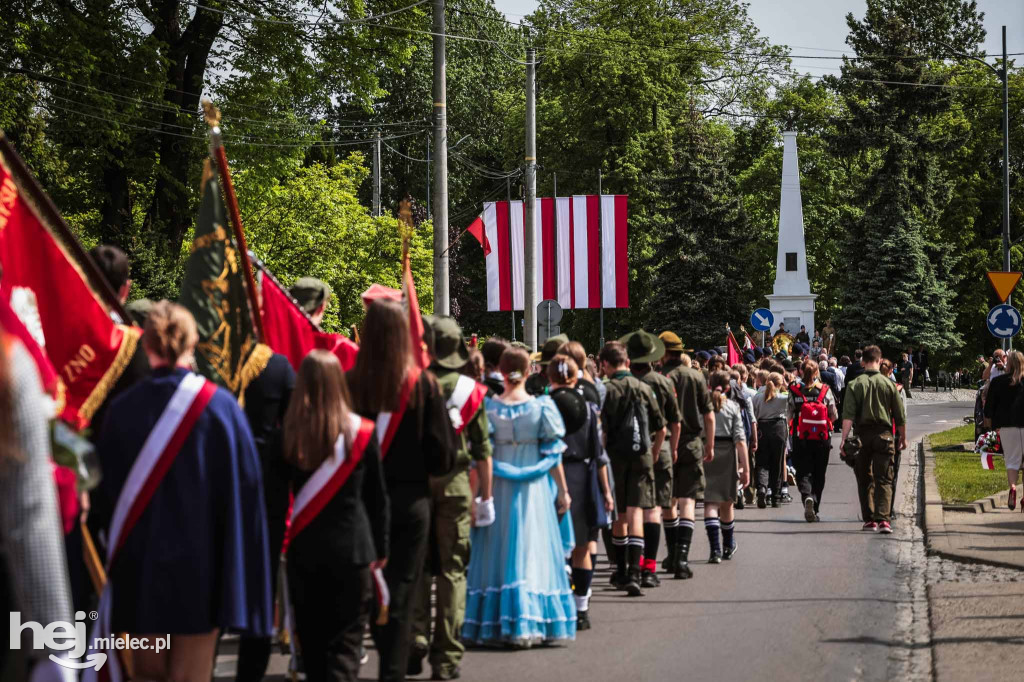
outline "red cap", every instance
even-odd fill
[[[402,291],[374,283],[361,295],[364,305],[368,307],[372,303],[377,300],[392,300],[400,303],[402,299]]]

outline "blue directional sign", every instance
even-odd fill
[[[992,308],[988,313],[986,320],[989,331],[993,336],[1003,339],[1010,338],[1017,334],[1020,330],[1022,320],[1020,312],[1014,307],[1008,304],[1001,304]]]
[[[774,325],[774,316],[770,310],[763,308],[759,308],[752,313],[750,320],[754,329],[758,331],[770,331],[772,326]]]

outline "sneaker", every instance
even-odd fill
[[[892,534],[892,529],[890,523],[887,521],[882,521],[877,524],[877,529],[879,533],[886,534]]]
[[[726,547],[722,555],[722,560],[731,560],[737,551],[738,545],[734,540],[732,547]]]
[[[423,670],[423,660],[429,652],[428,646],[423,641],[415,641],[411,647],[407,664],[407,676],[417,676],[421,674]]]
[[[360,646],[360,664],[363,665],[367,664],[369,660],[369,655],[368,651],[365,646]],[[301,658],[300,660],[300,667],[301,665]]]
[[[642,588],[654,588],[660,586],[660,580],[655,573],[645,569],[642,573],[640,584]]]
[[[878,526],[875,522],[871,521],[872,522],[866,522],[862,527],[862,531],[869,531],[874,532],[878,530]]]
[[[783,492],[781,496],[780,497],[780,501],[783,503],[791,503],[793,500],[792,496],[787,492]]]
[[[708,564],[720,564],[722,561],[722,554],[717,552],[712,552],[708,560]]]
[[[757,507],[760,509],[764,509],[767,507],[766,492],[760,489],[757,493]]]
[[[815,512],[814,516],[814,520],[815,522],[819,522],[822,520],[817,512]]]
[[[591,629],[591,623],[589,617],[589,611],[579,611],[577,617],[577,632]]]
[[[456,666],[447,670],[440,668],[434,668],[431,680],[453,680],[461,678],[461,672],[460,667]]]
[[[745,503],[743,493],[739,493],[735,502],[735,508],[741,510],[745,508]]]
[[[813,498],[809,497],[804,500],[804,514],[805,520],[809,523],[813,522],[815,519],[814,502]]]

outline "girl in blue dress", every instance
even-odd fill
[[[530,358],[522,349],[510,348],[501,355],[500,369],[505,378],[505,391],[499,398],[485,400],[493,441],[495,524],[472,530],[471,541],[473,549],[468,571],[467,608],[462,634],[466,642],[480,644],[503,644],[521,647],[575,637],[577,613],[565,566],[566,549],[558,519],[571,505],[560,457],[566,447],[561,439],[565,432],[562,419],[553,401],[547,395],[532,399],[523,389]]]

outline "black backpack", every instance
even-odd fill
[[[649,419],[646,404],[641,400],[639,395],[631,401],[621,421],[613,426],[608,432],[606,441],[608,453],[622,457],[640,457],[650,450],[652,445],[650,436]]]

